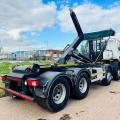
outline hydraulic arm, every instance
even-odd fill
[[[93,57],[89,57],[89,58],[81,54],[82,53],[77,54],[74,52],[82,41],[85,40],[86,40],[90,43],[91,43],[89,47],[90,51],[89,50],[90,54],[89,52],[90,55],[88,56],[91,56],[92,52],[93,45],[93,41],[95,41],[96,39],[96,41],[101,39],[105,37],[113,36],[115,35],[115,31],[111,29],[107,30],[100,31],[96,32],[88,33],[83,34],[81,27],[77,18],[76,15],[72,9],[70,9],[70,15],[76,30],[78,35],[74,41],[64,50],[64,52],[61,57],[57,62],[57,64],[63,64],[67,62],[71,56],[83,62],[91,63],[94,62],[94,59],[91,58]],[[100,53],[102,53],[104,51],[106,44],[101,51]]]
[[[63,64],[66,63],[66,62],[68,59],[70,55],[78,46],[82,41],[84,38],[84,36],[80,25],[76,16],[76,15],[72,9],[70,9],[70,15],[71,17],[77,32],[78,36],[77,37],[69,46],[64,52],[60,59],[56,62],[59,64]]]

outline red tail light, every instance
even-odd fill
[[[0,79],[3,81],[5,81],[6,77],[4,76],[0,76]]]
[[[37,87],[39,86],[39,81],[37,80],[33,80],[31,79],[27,81],[28,86]]]

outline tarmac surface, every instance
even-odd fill
[[[112,81],[111,85],[110,86],[94,85],[96,84],[92,85],[91,86],[88,96],[85,99],[81,100],[75,100],[71,98],[70,99],[66,107],[61,111],[56,113],[52,113],[45,109],[44,109],[35,103],[31,103],[27,101],[23,100],[13,99],[9,97],[6,97],[0,98],[0,120],[120,120],[120,81]]]

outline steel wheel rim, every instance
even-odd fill
[[[54,89],[53,92],[52,96],[54,103],[59,104],[61,104],[64,100],[66,96],[66,90],[65,86],[61,83],[59,84],[57,84]]]
[[[87,82],[86,78],[81,78],[79,84],[79,89],[81,93],[85,93],[87,89]]]

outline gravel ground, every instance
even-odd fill
[[[77,100],[71,99],[65,109],[57,113],[52,113],[42,108],[35,103],[31,103],[27,101],[14,99],[8,97],[0,98],[0,120],[120,120],[120,81],[113,81],[111,85],[106,87],[105,86],[97,85],[91,85],[90,91],[89,94],[86,99],[82,100]]]

